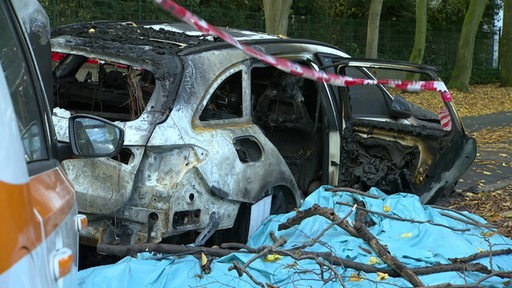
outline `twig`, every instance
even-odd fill
[[[341,219],[333,210],[333,209],[321,207],[317,204],[314,204],[312,207],[304,210],[297,210],[296,215],[288,219],[285,223],[281,223],[278,227],[278,231],[284,230],[299,224],[304,220],[310,217],[315,216],[322,216],[327,219],[338,224],[335,224],[343,229],[352,236],[359,237],[357,231],[346,221],[340,221]]]
[[[252,280],[250,281],[252,281],[257,285],[264,288],[265,286],[262,282],[258,281],[254,276],[245,269],[245,264],[244,266],[240,266],[240,265],[236,260],[234,263],[233,261],[233,266],[228,269],[230,271],[234,269],[236,270],[240,278],[244,273]]]
[[[374,199],[379,199],[382,197],[375,195],[371,194],[363,191],[352,188],[346,187],[333,187],[331,188],[326,188],[325,191],[332,192],[347,192],[360,195],[366,197]]]
[[[490,229],[496,229],[493,225],[480,222],[473,218],[460,211],[453,209],[445,207],[433,205],[430,205],[430,207],[440,210],[443,210],[452,212],[461,216],[464,218],[468,219],[468,221],[465,220],[454,216],[450,214],[445,212],[439,211],[440,214],[446,217],[471,225],[479,227],[482,227]]]
[[[491,229],[495,228],[491,225],[489,225],[482,223],[470,220],[465,220],[464,218],[460,218],[445,212],[439,211],[440,215],[447,217],[460,222],[470,225],[483,228]]]
[[[449,229],[453,231],[462,232],[466,232],[472,230],[468,228],[462,228],[462,229],[450,227],[450,226],[438,223],[435,223],[431,221],[424,221],[405,218],[400,217],[381,212],[370,210],[366,208],[362,207],[358,207],[358,209],[361,209],[368,213],[379,215],[390,219],[414,223],[425,224],[430,224],[430,225],[443,227]],[[336,204],[347,206],[352,206],[352,204],[344,202],[336,202]]]
[[[454,285],[450,284],[449,283],[436,285],[428,286],[430,288],[443,288],[447,287],[454,288],[465,288],[482,287],[481,283],[490,278],[496,276],[502,278],[511,278],[512,276],[512,272],[494,272],[489,274],[488,274],[479,279],[475,283],[471,284]]]
[[[274,244],[272,246],[268,246],[266,247],[260,252],[247,261],[243,266],[240,266],[238,262],[235,261],[232,266],[228,268],[228,271],[236,270],[238,274],[239,277],[242,277],[244,273],[250,278],[254,281],[254,283],[261,286],[262,287],[264,287],[262,283],[257,281],[253,277],[248,271],[247,268],[251,263],[267,254],[271,251],[277,250],[276,249],[276,248],[285,244],[286,243],[286,239],[284,237],[280,237],[278,240],[273,231],[270,232],[270,237],[274,240]]]
[[[377,239],[368,229],[364,223],[367,213],[363,210],[359,208],[356,213],[356,220],[354,226],[355,230],[357,231],[361,239],[365,240],[372,247],[382,260],[401,275],[405,279],[411,283],[415,287],[426,287],[417,276],[407,267],[401,262],[393,256],[390,253]],[[358,207],[364,207],[365,205],[363,201],[358,201]]]
[[[335,225],[339,225],[343,222],[353,213],[357,206],[357,204],[353,204],[351,210],[343,217],[332,222],[317,235],[317,236],[306,243],[305,243],[296,249],[302,249],[313,246],[316,242],[317,243],[322,236]]]
[[[490,251],[484,251],[470,255],[471,256],[456,258],[449,258],[450,261],[454,263],[468,263],[481,258],[493,256],[506,255],[512,254],[512,250],[510,247],[509,249],[505,249]]]
[[[298,261],[306,259],[313,259],[320,266],[320,270],[322,270],[322,266],[327,266],[329,270],[333,273],[338,280],[340,284],[342,287],[346,287],[342,278],[332,265],[331,263],[323,262],[321,261],[317,255],[313,254],[306,253],[302,253],[300,250],[296,250],[292,252],[291,250],[285,251],[282,250],[277,252],[281,255],[288,256]]]

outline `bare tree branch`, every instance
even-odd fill
[[[317,236],[306,243],[305,243],[296,249],[304,249],[312,246],[316,243],[318,243],[319,239],[329,230],[335,225],[339,225],[345,221],[354,211],[357,206],[356,204],[353,204],[351,210],[343,217],[332,222],[320,232]]]
[[[232,266],[228,268],[228,271],[236,270],[240,278],[244,273],[256,284],[262,287],[265,287],[262,283],[258,281],[251,275],[247,269],[248,266],[256,260],[267,255],[270,251],[275,251],[277,247],[284,245],[286,243],[286,239],[283,237],[277,238],[272,230],[270,233],[270,237],[274,240],[274,245],[265,247],[262,251],[257,254],[250,259],[242,266],[237,262],[235,261]]]
[[[358,209],[361,209],[368,213],[379,215],[390,219],[414,223],[425,224],[430,224],[430,225],[443,227],[449,229],[453,231],[462,232],[470,231],[472,229],[466,228],[462,229],[450,227],[450,226],[442,224],[431,222],[433,221],[424,221],[412,219],[404,218],[396,216],[386,213],[370,210],[366,208],[362,207],[358,207]],[[352,206],[353,204],[348,203],[344,202],[336,202],[336,204],[347,206]]]
[[[341,219],[334,211],[334,210],[329,208],[321,207],[317,204],[314,204],[312,207],[304,210],[297,210],[296,215],[288,219],[285,223],[281,223],[278,227],[278,231],[280,231],[300,224],[303,220],[313,216],[322,216],[327,219],[335,223],[339,223],[336,225],[343,229],[352,236],[359,237],[357,231],[346,221],[340,221]]]
[[[497,250],[489,251],[485,251],[477,253],[471,255],[466,257],[454,258],[449,258],[450,261],[454,263],[468,263],[481,258],[493,256],[506,255],[512,254],[512,249],[510,248],[508,249]]]
[[[456,217],[445,212],[439,211],[439,213],[443,216],[468,224],[473,226],[482,227],[490,229],[494,229],[495,228],[493,225],[480,222],[477,220],[471,217],[460,211],[453,209],[450,208],[433,205],[429,206],[431,207],[439,210],[443,210],[452,212],[468,220],[467,222],[463,219]]]
[[[411,283],[415,287],[426,287],[417,276],[407,267],[401,262],[393,256],[390,253],[385,246],[382,245],[377,239],[368,229],[364,223],[367,214],[364,210],[358,209],[356,213],[356,220],[354,226],[355,229],[363,240],[370,244],[370,245],[383,261],[391,267],[401,275],[405,279]],[[363,207],[366,205],[361,201],[357,202],[358,207]]]
[[[379,199],[382,197],[375,195],[371,194],[363,191],[352,188],[346,187],[333,187],[331,188],[326,188],[325,191],[332,192],[347,192],[359,195],[370,198],[375,199]]]

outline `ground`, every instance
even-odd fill
[[[490,85],[471,86],[471,93],[464,93],[457,91],[452,92],[458,113],[462,117],[465,127],[471,135],[477,139],[478,153],[474,164],[456,187],[456,192],[450,200],[443,205],[456,209],[468,211],[477,214],[496,226],[500,234],[512,238],[512,87],[501,87],[497,84]]]

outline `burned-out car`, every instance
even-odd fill
[[[141,242],[177,241],[202,245],[208,239],[244,241],[269,214],[286,212],[298,207],[304,197],[323,184],[366,189],[377,187],[387,193],[405,192],[417,194],[425,204],[452,190],[457,181],[473,161],[476,154],[475,140],[466,135],[451,101],[444,101],[435,93],[424,97],[438,97],[438,112],[407,101],[405,94],[376,85],[338,87],[287,74],[210,35],[204,35],[185,24],[169,23],[132,23],[97,22],[64,26],[53,30],[52,46],[55,78],[54,118],[61,141],[66,141],[67,119],[71,114],[86,112],[114,121],[125,129],[124,147],[118,157],[97,159],[71,159],[63,163],[78,192],[79,210],[88,216],[89,224],[83,236],[105,243],[131,244]],[[354,59],[336,47],[310,40],[286,39],[264,34],[237,30],[227,30],[233,37],[261,52],[286,59],[315,70],[357,78],[374,79],[378,77],[423,80],[439,80],[432,68],[413,64]]]

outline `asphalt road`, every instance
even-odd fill
[[[512,183],[512,111],[487,115],[462,118],[465,129],[469,132],[475,132],[489,128],[500,128],[504,129],[503,133],[510,135],[502,139],[488,147],[484,146],[479,146],[477,157],[470,168],[459,181],[455,189],[460,191],[475,192],[485,192],[503,188]]]

